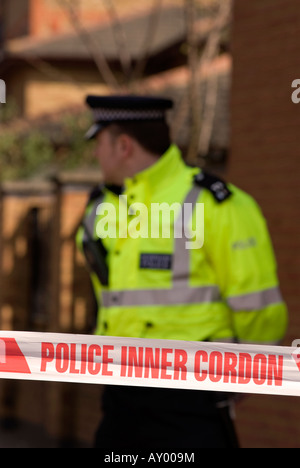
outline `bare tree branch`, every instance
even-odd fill
[[[205,62],[209,62],[216,57],[220,43],[222,30],[229,24],[231,18],[232,8],[232,0],[220,0],[220,5],[218,14],[214,25],[208,39],[204,52],[201,57],[200,61],[200,65]]]
[[[77,81],[71,74],[64,72],[59,68],[45,61],[38,56],[31,57],[24,55],[24,60],[37,70],[46,76],[52,79],[68,83],[70,83],[75,86],[79,89],[83,90],[85,89],[85,85]]]
[[[193,4],[193,0],[186,0],[186,5],[188,21],[188,43],[193,45],[190,48],[189,65],[191,72],[191,82],[189,88],[183,97],[178,107],[177,115],[175,117],[172,130],[174,135],[176,135],[186,118],[189,107],[188,103],[192,103],[192,116],[193,122],[191,127],[192,131],[187,156],[189,162],[196,163],[200,143],[203,149],[204,147],[204,137],[206,141],[205,146],[209,146],[214,117],[211,106],[216,102],[218,89],[217,82],[213,83],[208,86],[208,93],[205,99],[204,109],[202,109],[199,91],[200,93],[200,83],[203,66],[209,64],[217,55],[219,51],[219,46],[223,29],[229,24],[232,10],[232,0],[220,0],[218,15],[210,32],[203,52],[198,60],[197,66],[195,63],[195,54],[193,42],[195,40],[194,25],[194,18],[195,10],[192,12]],[[205,115],[213,121],[208,122],[201,135],[200,131],[201,125],[201,115]],[[196,114],[196,105],[190,100],[192,95],[197,101],[199,106]],[[205,111],[207,105],[211,108]],[[210,129],[210,134],[208,137],[208,129]],[[200,134],[200,142],[199,141],[199,132]],[[197,144],[195,143],[197,138]]]
[[[207,80],[207,84],[204,104],[203,109],[202,122],[200,130],[200,134],[198,138],[198,152],[200,156],[205,156],[208,154],[210,146],[213,130],[216,111],[218,94],[219,84],[219,78],[217,74],[212,74],[210,78]]]
[[[193,161],[194,157],[198,150],[198,132],[201,124],[199,108],[200,110],[200,89],[199,89],[197,72],[198,64],[198,47],[196,29],[197,12],[194,0],[185,0],[187,21],[187,31],[188,53],[188,64],[190,72],[189,100],[191,115],[191,121],[190,136],[187,157],[187,161]]]
[[[100,43],[95,44],[93,40],[90,35],[82,25],[77,11],[72,4],[71,1],[65,0],[57,0],[58,2],[67,13],[74,28],[85,45],[87,49],[91,54],[98,69],[105,83],[109,86],[114,89],[119,88],[119,85],[112,71],[111,70],[107,60],[102,52]]]
[[[126,82],[128,83],[131,74],[132,68],[132,63],[130,54],[127,45],[127,39],[123,29],[122,24],[119,18],[118,13],[115,7],[113,0],[102,0],[107,10],[110,17],[114,35],[119,54],[120,61]]]
[[[132,81],[136,81],[140,80],[143,76],[150,54],[151,48],[156,32],[158,26],[163,4],[163,0],[154,0],[153,8],[150,17],[148,27],[146,33],[144,42],[142,48],[142,58],[138,62],[134,71],[132,75]]]
[[[208,153],[212,135],[217,103],[219,84],[219,80],[217,74],[212,74],[209,80],[207,78],[207,87],[204,104],[203,113],[203,119],[200,132],[198,150],[200,155],[205,155]],[[223,29],[229,22],[231,18],[232,8],[232,0],[222,0],[219,11],[219,15],[216,22],[215,27],[210,35],[205,53],[202,58],[203,62],[207,61],[211,62],[217,55]]]

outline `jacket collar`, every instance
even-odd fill
[[[146,183],[152,190],[159,186],[160,188],[165,185],[168,185],[173,177],[181,173],[182,170],[186,167],[181,155],[179,148],[173,144],[169,148],[158,160],[158,161],[146,169],[138,173],[134,177],[125,179],[125,189],[130,190],[134,186],[141,183]]]

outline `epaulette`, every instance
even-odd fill
[[[208,189],[212,194],[217,202],[221,203],[230,198],[233,194],[228,187],[225,181],[218,177],[209,173],[203,171],[196,175],[194,180],[197,185],[204,188]]]

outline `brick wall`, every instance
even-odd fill
[[[72,180],[68,177],[64,176],[54,184],[37,184],[11,183],[3,185],[0,202],[0,330],[31,330],[65,333],[91,333],[96,313],[94,298],[85,264],[75,245],[75,235],[87,201],[88,194],[98,177],[96,174],[88,180]],[[35,382],[7,381],[1,380],[0,385],[0,420],[10,423],[15,420],[22,420],[44,428],[49,435],[60,440],[74,440],[88,445],[92,443],[94,433],[100,417],[100,402],[101,388],[97,386]]]
[[[74,28],[67,9],[63,9],[61,4],[55,0],[30,0],[30,35],[37,37],[46,37],[61,33],[73,32]],[[91,26],[99,23],[104,20],[107,20],[107,15],[102,5],[102,2],[95,0],[71,0],[72,7],[78,16],[80,23],[86,26]]]
[[[29,32],[31,36],[38,37],[49,37],[56,34],[74,32],[74,25],[70,17],[70,13],[67,8],[62,9],[62,4],[56,0],[29,0]],[[109,10],[100,0],[71,0],[73,10],[77,15],[81,25],[87,27],[91,27],[102,22],[108,22],[111,20]],[[133,0],[118,0],[113,3],[117,9],[118,14],[130,14],[142,11],[146,8],[152,5],[151,1],[145,0],[142,2],[136,2]]]
[[[299,187],[300,161],[299,131],[300,125],[300,105],[293,104],[291,100],[292,90],[291,85],[293,80],[300,77],[299,61],[300,53],[300,12],[297,0],[234,0],[233,53],[232,129],[230,165],[227,172],[227,178],[253,195],[260,204],[268,221],[278,261],[279,273],[283,293],[289,308],[290,322],[285,344],[290,345],[295,338],[300,338],[300,224],[299,217],[300,195]],[[300,447],[300,429],[299,425],[300,407],[298,398],[249,397],[238,409],[238,423],[243,446],[272,447]]]

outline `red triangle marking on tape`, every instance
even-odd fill
[[[21,351],[15,339],[11,338],[0,338],[0,372],[15,373],[31,374],[30,370],[25,357]]]
[[[300,347],[299,349],[294,351],[292,354],[293,357],[296,363],[299,370],[300,372]]]

